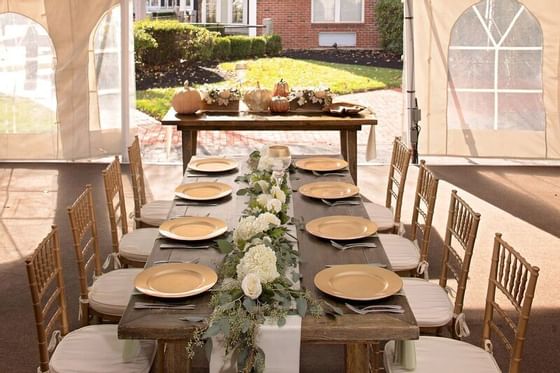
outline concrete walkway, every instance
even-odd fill
[[[246,154],[264,144],[276,143],[289,144],[294,154],[317,154],[340,153],[338,133],[329,131],[296,131],[292,132],[282,131],[200,131],[199,136],[198,153],[206,155],[235,155]],[[400,90],[380,90],[343,96],[339,96],[339,100],[355,102],[372,108],[377,115],[378,123],[376,130],[377,158],[371,163],[378,164],[387,164],[390,159],[392,142],[395,136],[399,136],[402,131],[402,95]],[[138,132],[143,148],[143,159],[149,163],[181,163],[181,140],[180,135],[175,128],[165,127],[152,118],[137,111],[136,120]],[[365,151],[368,139],[370,128],[366,127],[358,134],[358,163],[365,163]]]

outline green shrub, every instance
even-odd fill
[[[213,59],[221,61],[225,61],[229,59],[231,54],[231,43],[229,38],[224,37],[219,37],[215,39],[213,49]]]
[[[278,35],[267,35],[266,37],[265,35],[266,45],[266,54],[269,56],[274,56],[279,54],[282,50],[282,40],[280,36]]]
[[[393,53],[402,54],[403,48],[403,8],[401,0],[378,0],[376,7],[376,23],[382,39],[382,44],[384,49]]]
[[[145,53],[150,50],[158,47],[158,43],[152,36],[142,29],[134,28],[134,38],[136,58],[137,61],[141,62]]]
[[[251,52],[252,38],[247,36],[236,35],[232,36],[228,36],[231,46],[231,59],[242,59],[247,58],[251,56]]]
[[[253,39],[252,37],[251,50],[251,55],[254,57],[262,57],[265,55],[266,51],[266,39],[263,37],[254,37]]]
[[[134,23],[135,31],[135,35],[143,35],[145,32],[155,40],[157,47],[144,50],[142,56],[142,62],[149,65],[163,65],[175,62],[181,59],[185,59],[191,61],[204,61],[212,58],[212,49],[214,40],[217,34],[193,25],[171,20],[157,20],[155,21],[143,21]]]

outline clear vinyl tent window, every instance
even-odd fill
[[[514,0],[484,0],[470,7],[456,22],[451,32],[448,61],[448,98],[447,121],[449,129],[545,131],[545,114],[543,100],[542,64],[543,52],[543,39],[541,27],[536,19],[522,3]]]
[[[55,86],[55,76],[56,56],[51,40],[46,30],[36,22],[24,16],[14,13],[2,13],[0,17],[0,82],[0,135],[21,134],[52,134],[49,138],[54,153],[56,153],[58,133],[57,117],[56,112],[57,104]]]

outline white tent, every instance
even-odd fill
[[[0,62],[0,126],[0,159],[63,159],[70,160],[94,157],[121,152],[128,136],[130,109],[130,103],[134,103],[134,75],[130,31],[131,9],[128,0],[0,0]],[[121,27],[129,32],[121,33]]]
[[[560,24],[557,20],[557,2],[552,0],[428,0],[416,1],[408,0],[409,4],[414,3],[414,78],[419,106],[422,112],[421,130],[419,138],[419,153],[425,155],[437,155],[560,159],[559,79],[560,65]]]

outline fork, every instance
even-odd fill
[[[199,262],[199,257],[188,260],[161,260],[155,261],[151,264],[155,265],[157,264],[174,263],[191,263],[195,264]]]
[[[373,263],[362,264],[365,265],[382,268],[386,268],[387,266],[386,264],[373,262]],[[329,268],[333,267],[347,265],[345,264],[326,264],[325,267]]]
[[[360,205],[361,203],[360,201],[350,200],[337,200],[333,202],[330,201],[325,199],[321,199],[322,202],[327,205],[331,207],[335,206],[344,205]]]
[[[359,247],[366,248],[376,248],[377,246],[376,244],[372,242],[352,243],[346,244],[344,245],[332,240],[330,240],[331,245],[336,248],[342,251],[353,248],[361,248]]]
[[[342,177],[347,175],[345,173],[337,172],[331,172],[321,173],[317,171],[313,170],[312,173],[313,175],[318,177],[327,176],[340,176]]]
[[[182,201],[178,201],[174,203],[177,206],[218,206],[218,203],[212,202],[206,203],[208,202],[202,202]]]
[[[404,309],[399,305],[372,305],[361,308],[352,305],[345,302],[346,307],[355,313],[363,315],[371,313],[396,313],[400,314],[404,313]]]
[[[175,304],[155,303],[143,302],[137,302],[133,305],[135,309],[163,309],[186,310],[194,310],[196,306],[193,304],[185,304],[183,303]]]

